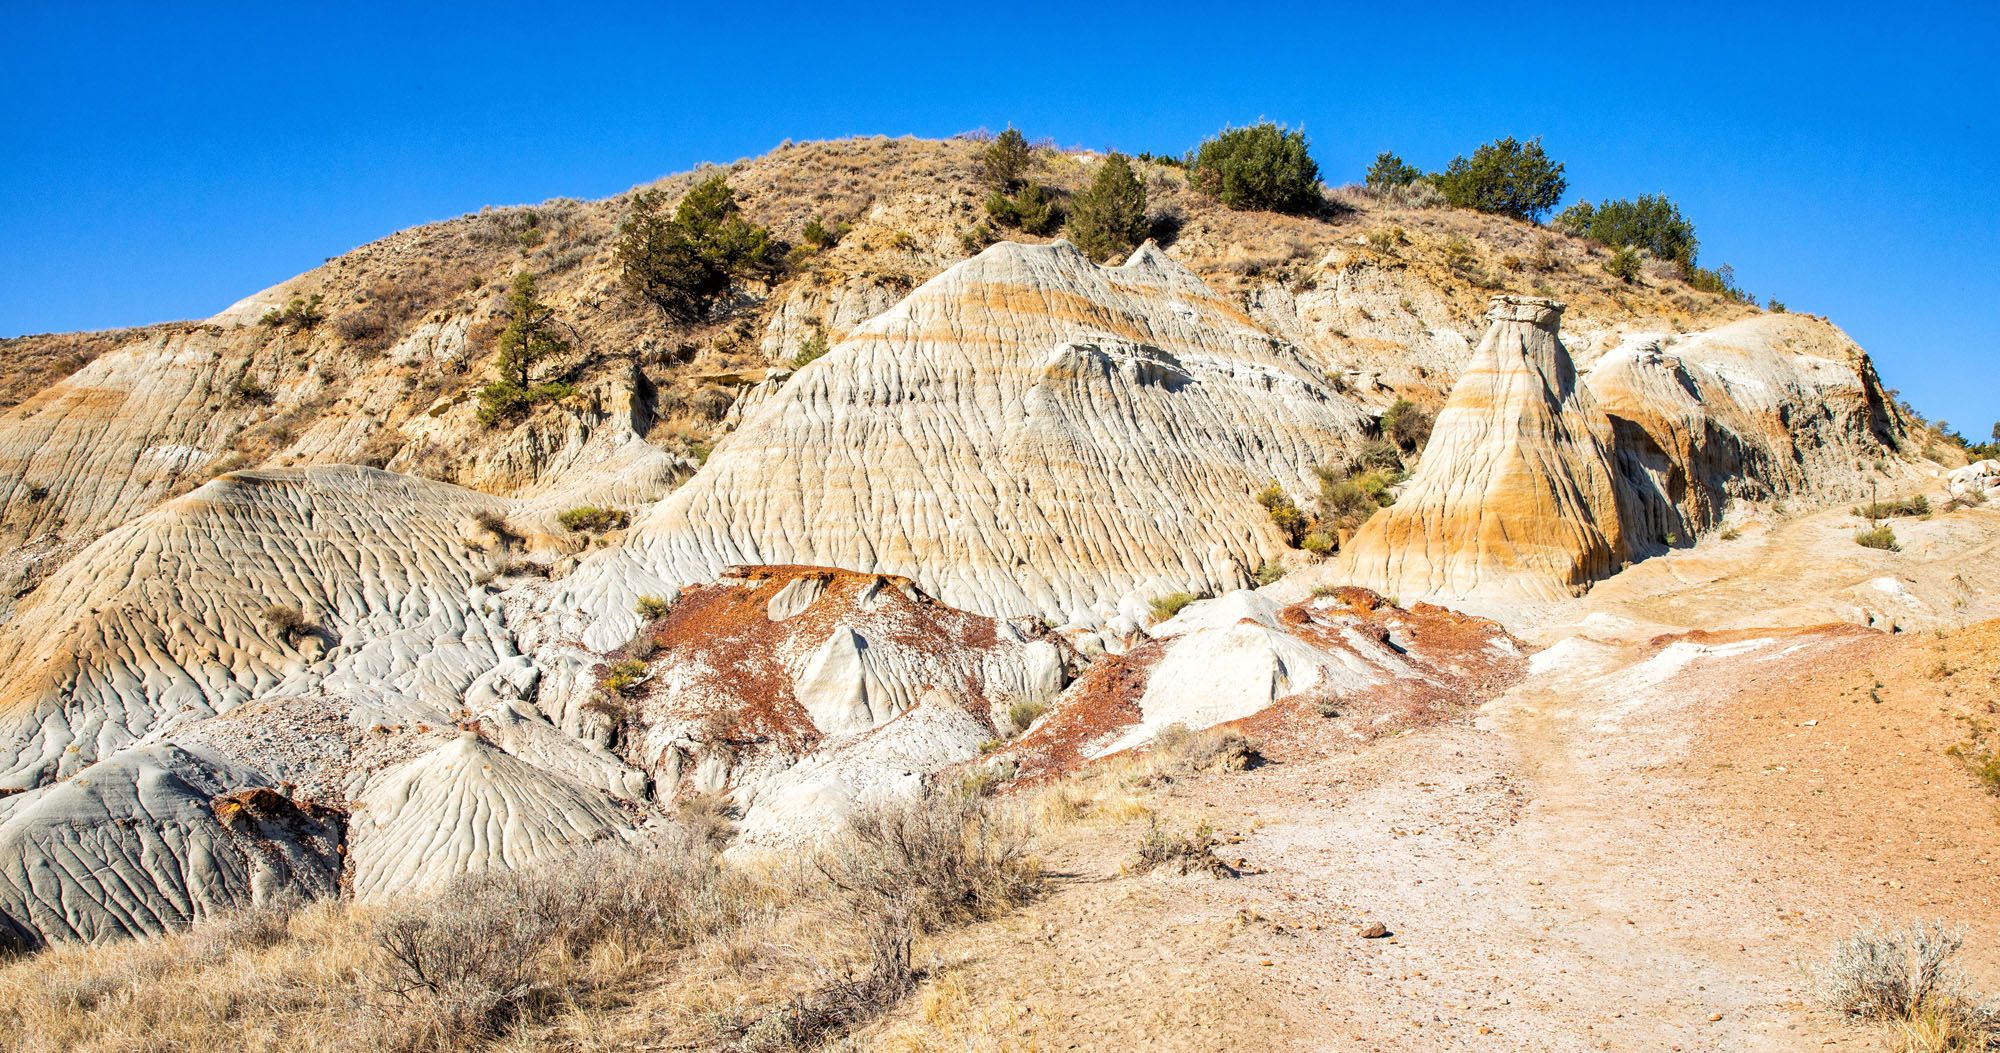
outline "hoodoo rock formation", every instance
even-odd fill
[[[1499,594],[1543,601],[1572,595],[1613,571],[1629,550],[1620,520],[1620,494],[1613,473],[1612,425],[1585,386],[1557,333],[1563,305],[1547,299],[1503,296],[1494,298],[1487,331],[1438,418],[1420,467],[1395,505],[1373,516],[1356,535],[1342,559],[1355,583],[1389,594],[1462,597]]]

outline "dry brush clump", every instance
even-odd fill
[[[1906,1053],[1968,1053],[2000,1046],[2000,1005],[1974,991],[1954,961],[1963,944],[1963,932],[1936,921],[1915,923],[1904,929],[1869,929],[1839,942],[1826,964],[1809,972],[1820,999],[1834,1010],[1851,1017],[1883,1024],[1890,1029],[1893,1049]]]

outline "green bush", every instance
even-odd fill
[[[1149,604],[1149,608],[1155,622],[1164,621],[1173,617],[1190,604],[1202,597],[1187,591],[1177,591],[1152,599]]]
[[[1008,720],[1016,735],[1025,732],[1029,726],[1046,711],[1046,703],[1038,701],[1020,701],[1011,705],[1008,712]]]
[[[665,193],[653,189],[635,195],[631,214],[620,229],[614,252],[623,286],[633,298],[652,305],[673,321],[692,324],[706,321],[738,281],[753,277],[771,278],[781,272],[788,247],[767,230],[744,219],[724,175],[715,175],[692,188],[668,215]]]
[[[802,232],[802,240],[808,245],[819,250],[829,249],[838,243],[853,228],[850,222],[842,221],[830,227],[817,218],[808,221]]]
[[[574,532],[600,533],[605,531],[625,528],[629,523],[629,514],[622,509],[585,505],[565,510],[558,515],[558,521],[567,530]]]
[[[1567,188],[1562,164],[1550,161],[1538,136],[1523,143],[1509,137],[1479,146],[1470,157],[1457,156],[1435,180],[1450,204],[1535,222],[1555,206]]]
[[[823,328],[815,327],[795,352],[790,364],[793,369],[799,369],[825,355],[830,348],[828,339]]]
[[[1365,184],[1369,189],[1383,190],[1394,187],[1408,186],[1424,176],[1422,170],[1405,162],[1394,152],[1381,152],[1366,172]]]
[[[647,679],[647,666],[643,662],[628,660],[612,664],[600,679],[600,684],[606,691],[616,695],[630,695],[636,693]]]
[[[1255,496],[1259,504],[1265,508],[1288,544],[1294,547],[1298,547],[1312,525],[1305,514],[1285,492],[1277,481],[1273,480]]]
[[[986,209],[990,217],[1001,226],[1018,229],[1033,235],[1047,235],[1062,224],[1062,213],[1052,194],[1040,184],[1031,181],[1011,195],[997,190],[991,193],[986,202]]]
[[[1316,163],[1309,156],[1306,134],[1269,122],[1263,122],[1249,127],[1227,129],[1199,145],[1190,164],[1190,181],[1199,190],[1233,209],[1304,213],[1317,210],[1322,204]]]
[[[1076,246],[1095,261],[1126,254],[1144,240],[1148,232],[1147,193],[1123,155],[1113,151],[1097,170],[1089,187],[1072,199],[1068,226],[1070,239]]]
[[[1891,527],[1887,523],[1857,532],[1855,539],[1857,544],[1867,548],[1891,551],[1900,551],[1900,546]]]
[[[1321,529],[1330,535],[1336,530],[1356,530],[1376,511],[1393,503],[1389,488],[1402,480],[1402,473],[1395,469],[1379,467],[1355,472],[1322,469],[1318,472],[1321,484],[1318,502]]]
[[[635,613],[647,621],[656,621],[666,617],[670,609],[670,602],[660,596],[647,594],[637,598],[634,609]]]
[[[1659,259],[1672,261],[1684,267],[1690,267],[1696,257],[1698,245],[1694,226],[1666,196],[1643,195],[1633,200],[1606,200],[1594,206],[1587,202],[1578,202],[1556,217],[1554,224],[1567,233],[1614,248],[1636,247]]]
[[[297,331],[312,330],[327,317],[321,307],[322,295],[315,293],[307,297],[293,296],[283,309],[273,309],[261,317],[260,324],[269,327]]]
[[[1392,441],[1403,451],[1413,452],[1420,451],[1427,442],[1435,422],[1432,412],[1400,397],[1382,416],[1380,424],[1383,435]]]
[[[1870,504],[1856,507],[1851,511],[1858,517],[1873,520],[1897,517],[1922,517],[1930,515],[1932,511],[1927,496],[1921,494],[1912,498],[1886,501],[1877,501]]]
[[[1681,269],[1681,277],[1692,287],[1700,291],[1722,296],[1738,302],[1753,305],[1757,302],[1754,296],[1736,286],[1733,268],[1726,263],[1713,270],[1685,264]]]
[[[1033,152],[1022,133],[1010,127],[983,148],[975,162],[975,171],[980,182],[992,190],[1002,194],[1011,193],[1021,186],[1023,177],[1033,161]]]
[[[1256,585],[1260,587],[1272,584],[1283,578],[1286,572],[1285,568],[1280,564],[1270,560],[1266,560],[1259,565],[1253,576]]]
[[[1637,249],[1627,246],[1618,249],[1607,259],[1604,265],[1606,272],[1628,284],[1636,283],[1641,271],[1641,261]]]

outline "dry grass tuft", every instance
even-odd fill
[[[1240,873],[1213,853],[1221,843],[1207,822],[1198,823],[1190,832],[1175,832],[1162,827],[1157,819],[1153,819],[1139,841],[1134,859],[1129,868],[1136,873],[1147,873],[1163,869],[1171,870],[1181,876],[1204,872],[1214,878],[1235,878]]]

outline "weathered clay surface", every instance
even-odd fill
[[[1234,588],[1281,547],[1262,510],[1244,497],[1272,478],[1301,489],[1314,465],[1362,434],[1364,416],[1317,367],[1150,245],[1120,268],[1098,267],[1068,245],[1033,247],[1002,243],[936,278],[800,371],[723,442],[702,473],[636,524],[626,547],[587,563],[574,579],[577,602],[599,594],[607,628],[636,592],[668,591],[737,563],[803,563],[862,568],[909,576],[948,603],[996,615],[1045,614],[1070,621],[1115,618],[1120,600],[1135,592]]]

